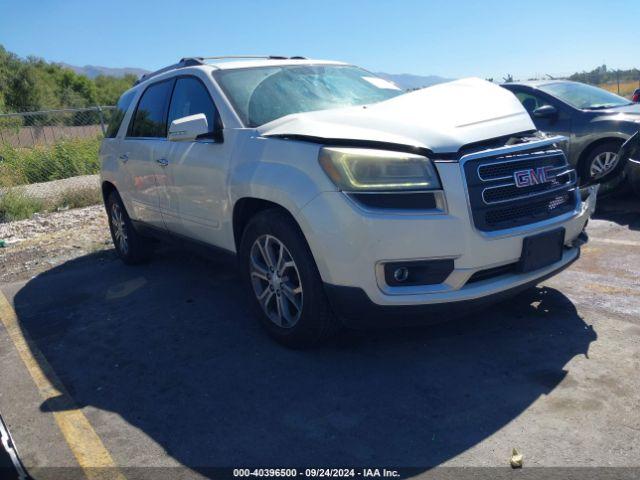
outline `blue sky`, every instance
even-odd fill
[[[103,0],[33,1],[0,0],[0,43],[20,56],[32,55],[76,65],[128,66],[155,69],[173,62],[183,56],[245,53],[295,55],[347,61],[373,70],[394,73],[435,74],[449,77],[478,76],[499,78],[509,72],[520,78],[547,73],[567,74],[606,63],[610,68],[627,68],[640,65],[638,42],[640,38],[640,0],[616,1],[517,1],[441,1],[415,0],[399,1],[319,0],[311,2],[289,0],[255,1],[139,1]]]

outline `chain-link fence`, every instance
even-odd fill
[[[0,114],[0,144],[29,148],[39,145],[53,145],[59,140],[97,137],[104,134],[112,113],[115,107],[109,106],[97,106],[92,108],[74,109],[63,109],[17,113]]]
[[[55,110],[0,114],[0,221],[7,221],[30,217],[33,213],[89,205],[100,201],[97,175],[99,170],[98,152],[101,140],[107,129],[115,108],[110,106],[97,106],[92,108]]]

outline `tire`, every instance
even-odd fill
[[[239,260],[242,278],[251,297],[251,303],[261,323],[273,339],[289,348],[303,348],[316,345],[327,339],[339,329],[339,324],[330,308],[317,267],[307,243],[297,225],[285,212],[277,209],[271,209],[260,212],[250,220],[243,233],[239,253]]]
[[[633,168],[627,167],[628,171],[629,171],[628,176],[628,182],[630,185],[634,194],[640,199],[640,168]]]
[[[107,213],[110,230],[115,249],[117,254],[124,263],[130,265],[142,263],[146,261],[151,257],[153,250],[149,241],[138,233],[133,226],[129,216],[119,195],[115,190],[109,194],[106,204]]]
[[[599,169],[599,165],[604,166],[604,162],[606,158],[612,159],[611,154],[616,156],[621,146],[621,142],[617,141],[608,141],[591,149],[588,153],[586,157],[581,163],[578,172],[581,180],[581,184],[592,183],[598,183],[599,175],[593,171]],[[599,194],[604,195],[612,193],[624,180],[623,178],[616,178],[601,184]],[[603,177],[607,172],[614,168],[618,160],[616,159],[610,167],[602,172]]]

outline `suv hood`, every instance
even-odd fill
[[[304,136],[330,140],[355,140],[385,142],[426,148],[436,153],[452,153],[467,144],[528,131],[535,130],[535,126],[517,98],[510,92],[497,85],[478,78],[468,78],[426,88],[401,95],[379,103],[361,106],[291,114],[258,127],[258,132],[264,136]]]

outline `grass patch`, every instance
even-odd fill
[[[34,213],[44,213],[76,208],[80,208],[102,203],[102,196],[99,188],[86,187],[79,189],[66,191],[59,197],[52,201],[45,201],[27,196],[18,189],[9,189],[0,195],[0,223],[4,223],[31,218]]]
[[[630,98],[635,90],[635,89],[640,88],[640,83],[636,80],[632,81],[620,82],[620,95],[626,97]],[[599,85],[600,87],[613,93],[618,94],[618,86],[617,82],[613,83],[608,83]]]
[[[43,211],[45,208],[44,202],[40,200],[27,197],[18,192],[12,191],[6,191],[0,198],[0,222],[8,222],[30,218],[34,213]]]
[[[59,141],[52,145],[41,145],[28,148],[19,148],[6,144],[0,145],[0,156],[2,160],[0,164],[0,186],[8,186],[43,182],[62,179],[81,175],[96,174],[99,170],[99,163],[98,154],[101,137],[93,138],[67,139]]]
[[[67,191],[55,202],[55,210],[70,208],[80,208],[93,205],[100,204],[102,200],[100,189],[96,187],[92,188],[87,187],[80,189]]]

